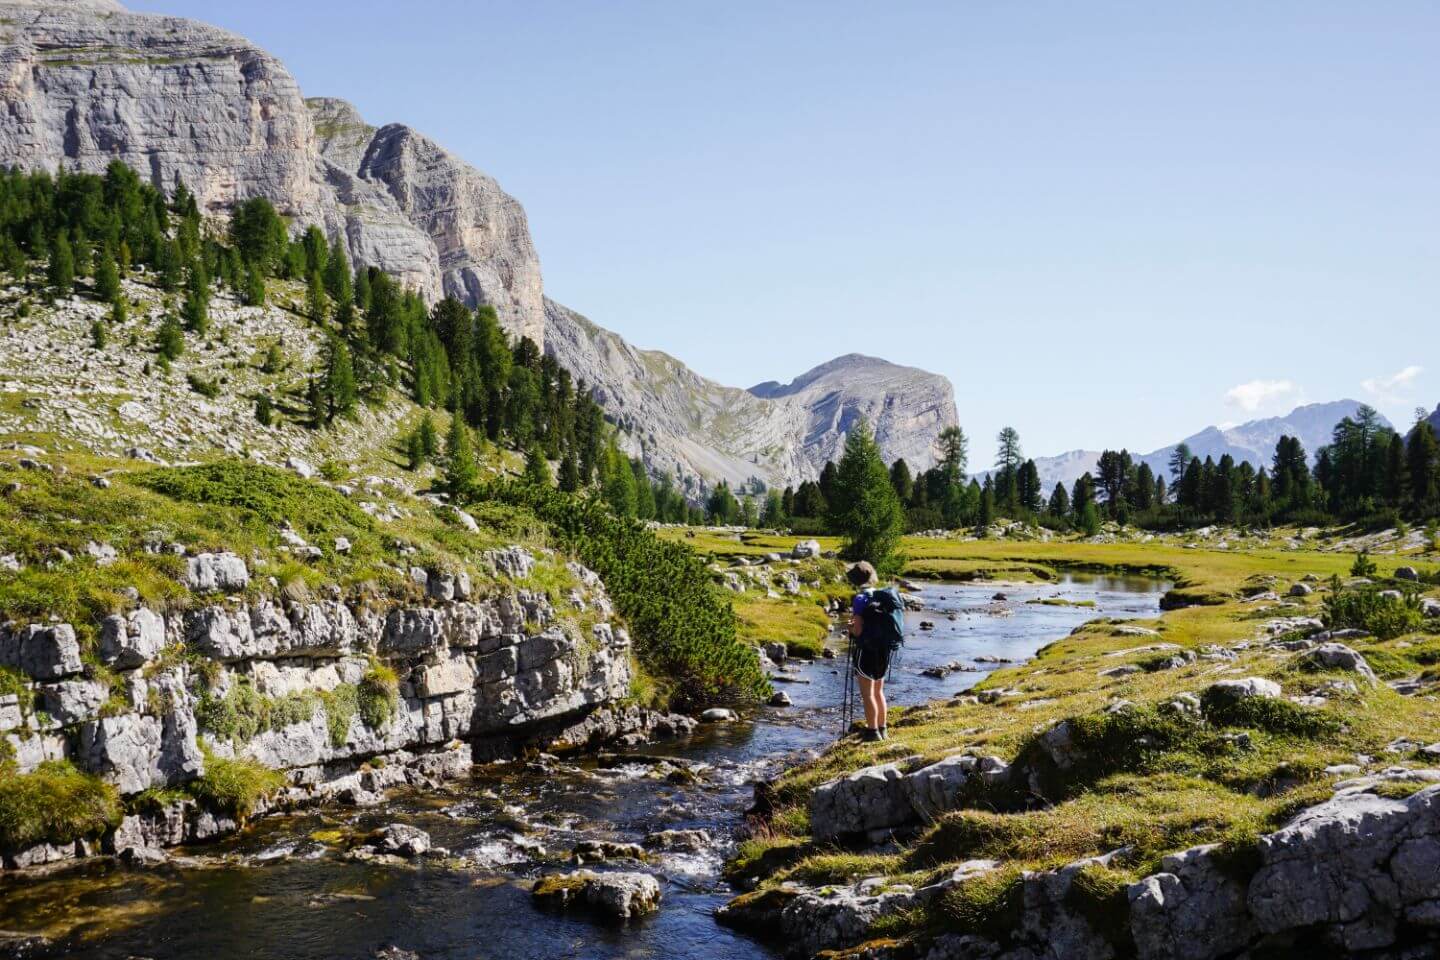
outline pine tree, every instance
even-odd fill
[[[72,249],[69,241],[63,231],[56,235],[55,239],[50,245],[50,256],[47,272],[47,281],[57,297],[68,297],[73,289],[75,266]]]
[[[936,442],[938,463],[947,483],[953,485],[959,484],[964,477],[968,464],[968,440],[960,426],[950,426],[941,431]]]
[[[549,466],[543,454],[538,445],[533,444],[527,449],[524,467],[523,478],[525,482],[545,487],[550,486],[553,482]]]
[[[279,374],[285,368],[285,358],[278,341],[270,343],[261,367],[262,372],[268,375]]]
[[[637,458],[631,458],[630,465],[635,482],[636,500],[636,515],[638,519],[645,520],[654,519],[656,512],[656,506],[654,498],[654,492],[647,473],[641,460]]]
[[[329,345],[325,389],[329,405],[327,421],[339,416],[348,416],[354,411],[358,398],[357,386],[350,351],[343,341],[332,337]]]
[[[95,287],[96,297],[103,302],[112,302],[119,297],[121,290],[119,273],[108,245],[102,249],[95,274]]]
[[[256,399],[255,414],[256,419],[260,425],[267,427],[271,426],[274,418],[272,402],[268,395],[262,394]]]
[[[559,489],[568,493],[574,493],[579,491],[581,487],[579,468],[575,456],[572,452],[567,451],[561,460],[558,479]]]
[[[903,510],[868,424],[861,419],[848,432],[843,455],[837,469],[830,503],[829,524],[846,539],[842,551],[851,560],[867,560],[879,567],[888,565],[904,530]]]
[[[182,308],[182,316],[188,330],[202,337],[207,333],[209,326],[208,306],[209,302],[209,281],[203,262],[197,259],[191,262],[186,283],[186,293]]]
[[[426,413],[417,428],[417,433],[420,443],[420,449],[425,460],[433,459],[438,453],[438,437],[431,414]]]
[[[407,435],[405,445],[407,457],[407,468],[412,471],[418,470],[427,461],[423,446],[423,442],[418,428]]]
[[[635,479],[628,458],[623,455],[612,441],[606,455],[603,478],[603,495],[613,512],[622,517],[634,517],[636,512],[636,500]]]
[[[898,458],[891,466],[890,471],[891,484],[902,504],[909,500],[912,494],[914,482],[908,463],[902,458]]]
[[[445,451],[447,459],[445,482],[447,489],[454,494],[459,494],[469,490],[474,484],[478,475],[472,438],[468,427],[461,416],[452,416]]]
[[[108,342],[108,336],[105,324],[101,321],[97,319],[91,323],[90,331],[93,348],[97,350],[104,350]]]
[[[994,486],[988,477],[982,489],[976,516],[976,536],[987,537],[994,522],[996,509]]]
[[[1070,512],[1070,499],[1062,483],[1057,482],[1053,490],[1047,506],[1047,513],[1052,517],[1062,520],[1067,520]]]
[[[336,304],[353,304],[354,298],[352,274],[341,238],[337,235],[330,249],[324,273],[325,288],[328,295]]]
[[[257,263],[249,263],[246,270],[243,297],[244,303],[248,306],[263,306],[266,298],[266,286],[262,268]]]
[[[320,374],[311,377],[307,385],[306,394],[306,403],[310,427],[318,429],[328,422],[330,408],[329,399],[326,393],[324,377]]]
[[[156,349],[162,360],[168,363],[177,359],[183,354],[185,346],[184,333],[179,321],[172,315],[167,315],[162,322],[157,332]]]
[[[1434,510],[1440,497],[1440,444],[1428,422],[1419,422],[1411,429],[1406,452],[1406,463],[1410,499],[1417,514]]]
[[[122,297],[118,297],[111,302],[110,325],[117,327],[127,322],[128,318],[128,308],[126,300]]]
[[[1181,442],[1173,449],[1168,463],[1171,477],[1171,486],[1178,492],[1181,488],[1185,474],[1189,467],[1192,457],[1191,451],[1187,444]]]
[[[319,324],[323,323],[328,315],[328,304],[320,272],[313,269],[308,275],[307,286],[307,313],[312,322]]]

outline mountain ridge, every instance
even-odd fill
[[[825,461],[838,456],[848,429],[860,416],[872,421],[883,455],[928,465],[934,434],[956,421],[952,386],[943,377],[869,358],[842,356],[800,376],[784,396],[769,399],[703,378],[673,357],[639,349],[545,296],[540,265],[523,206],[490,177],[404,123],[373,126],[348,100],[305,96],[280,60],[238,34],[190,19],[129,11],[108,0],[87,0],[63,5],[0,0],[0,102],[0,162],[33,169],[67,167],[97,173],[118,158],[167,191],[183,180],[206,213],[219,216],[241,200],[263,195],[294,220],[344,238],[352,261],[382,268],[433,302],[448,294],[471,306],[492,305],[508,333],[533,339],[597,391],[608,417],[624,428],[622,443],[658,474],[673,475],[694,495],[718,481],[788,483],[816,475]]]

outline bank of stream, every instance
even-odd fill
[[[573,762],[548,758],[476,767],[473,777],[438,791],[401,793],[375,809],[326,808],[293,816],[267,818],[225,843],[180,851],[163,867],[131,868],[103,859],[45,877],[0,877],[0,930],[44,934],[65,945],[65,956],[92,958],[371,958],[387,946],[427,958],[764,958],[777,956],[774,948],[714,924],[713,910],[734,894],[719,875],[757,781],[823,747],[837,735],[843,676],[837,659],[787,666],[776,686],[791,697],[792,707],[756,709],[733,723],[703,724],[691,738]],[[922,584],[925,610],[908,614],[909,640],[890,684],[891,702],[907,705],[954,694],[1095,617],[1154,617],[1167,584],[1158,580],[1075,575],[1047,584]],[[568,854],[582,840],[641,842],[654,831],[704,829],[713,840],[699,852],[658,852],[641,867],[661,879],[665,897],[657,915],[623,927],[584,915],[541,912],[532,904],[529,889],[538,876],[569,867]],[[345,855],[345,839],[391,823],[411,824],[428,832],[451,856],[421,858],[404,865],[353,860]],[[966,668],[940,679],[921,672],[953,661]]]

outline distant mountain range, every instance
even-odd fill
[[[1176,446],[1183,442],[1190,448],[1192,455],[1204,459],[1208,456],[1217,461],[1229,453],[1237,462],[1246,461],[1257,467],[1270,465],[1278,439],[1283,435],[1297,436],[1312,460],[1316,449],[1329,443],[1335,425],[1345,417],[1352,416],[1361,405],[1358,401],[1346,399],[1332,402],[1301,405],[1282,417],[1273,417],[1250,421],[1228,428],[1210,426],[1177,442],[1136,457],[1137,462],[1147,463],[1158,473],[1168,474],[1169,459]],[[1058,482],[1069,486],[1085,472],[1095,473],[1101,452],[1081,449],[1050,457],[1034,458],[1046,492]],[[1431,419],[1440,432],[1440,407]],[[1385,426],[1393,426],[1381,416]]]

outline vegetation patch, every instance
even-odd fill
[[[67,761],[47,761],[29,774],[16,774],[12,768],[0,767],[0,849],[18,850],[44,842],[60,844],[100,835],[120,822],[121,810],[118,793],[113,786],[92,775],[81,772]]]
[[[363,722],[371,730],[381,730],[387,727],[396,714],[399,702],[399,687],[398,676],[392,667],[378,661],[372,661],[357,689],[358,708]]]
[[[249,758],[223,758],[207,755],[205,759],[205,772],[203,776],[190,782],[187,787],[194,796],[217,810],[229,813],[242,821],[247,820],[260,800],[284,787],[287,782],[283,774]]]

